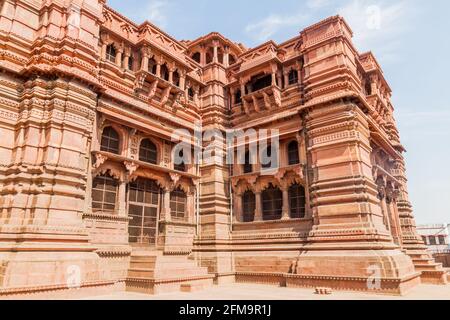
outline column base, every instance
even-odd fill
[[[114,280],[108,267],[96,253],[90,252],[51,251],[48,247],[48,251],[28,252],[6,252],[0,253],[0,297],[25,298],[37,296],[37,298],[46,296],[54,298],[54,293],[63,298],[70,298],[76,293],[84,291],[94,295],[96,287],[101,291],[108,286],[110,292],[116,285],[120,281]]]
[[[358,291],[386,294],[404,295],[411,289],[422,282],[420,278],[421,273],[416,271],[410,258],[399,250],[310,250],[299,252],[248,252],[235,253],[236,275],[236,281],[278,285],[292,287],[328,287],[335,290]]]

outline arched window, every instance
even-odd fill
[[[116,208],[116,204],[118,187],[118,181],[108,175],[102,175],[94,178],[92,188],[92,207],[94,211],[114,212]]]
[[[153,142],[149,139],[145,139],[141,142],[139,156],[139,160],[145,162],[153,164],[157,164],[157,148]]]
[[[288,146],[288,157],[289,165],[295,165],[300,163],[299,154],[298,142],[294,141],[292,141]]]
[[[173,73],[173,83],[174,85],[179,87],[180,83],[180,76],[177,70]]]
[[[235,94],[235,103],[238,104],[242,103],[242,95],[241,90],[237,90]]]
[[[244,174],[252,173],[253,172],[253,168],[251,156],[250,151],[247,151],[245,154],[244,164],[243,168]]]
[[[290,214],[291,218],[296,219],[301,218],[305,218],[306,214],[306,198],[305,191],[304,187],[298,184],[293,184],[289,189],[289,194]]]
[[[111,62],[115,63],[116,62],[116,58],[117,54],[116,50],[113,44],[109,44],[106,49],[106,59],[110,61]]]
[[[297,84],[298,82],[298,74],[297,70],[291,69],[288,75],[289,86],[290,85]]]
[[[148,64],[148,71],[153,74],[155,75],[157,70],[157,63],[155,59],[154,58],[150,58]]]
[[[197,52],[192,55],[192,59],[198,63],[202,62],[201,61],[201,54],[198,52]]]
[[[120,145],[120,140],[119,135],[116,130],[115,130],[111,127],[105,127],[102,133],[101,146],[101,151],[107,152],[115,154],[119,154],[120,152],[119,143]]]
[[[169,70],[166,64],[165,64],[161,66],[161,75],[160,73],[161,78],[167,81],[169,80]]]
[[[174,169],[178,171],[184,172],[186,171],[186,167],[184,159],[184,150],[182,149],[181,148],[178,152],[179,158],[178,160],[182,160],[177,163],[177,160],[175,157],[174,161],[175,159],[174,168]]]
[[[172,218],[176,220],[183,220],[187,218],[186,212],[187,210],[187,196],[185,192],[180,188],[177,189],[171,192],[170,196],[170,200],[171,214]]]
[[[282,215],[282,209],[283,205],[282,194],[281,190],[279,188],[275,187],[271,184],[267,189],[262,192],[262,202],[263,216],[263,220],[267,221],[268,220],[277,220],[281,219]]]
[[[255,194],[251,191],[247,191],[243,194],[242,199],[243,220],[243,222],[253,222],[254,220],[255,215],[256,203]]]

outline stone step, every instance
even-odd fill
[[[193,292],[201,291],[213,286],[213,279],[207,279],[203,280],[191,281],[186,283],[182,283],[180,286],[180,291],[188,293]]]
[[[147,269],[131,268],[128,273],[129,277],[150,278],[171,278],[197,276],[208,275],[207,268],[197,268],[171,269],[155,270]]]
[[[434,264],[435,262],[436,261],[432,258],[414,258],[416,259],[412,259],[414,264],[414,265],[429,264]]]
[[[159,262],[158,264],[154,261],[151,262],[147,261],[136,261],[132,259],[130,263],[130,268],[143,268],[154,269],[159,267],[162,265],[164,269],[170,269],[189,268],[193,268],[197,267],[197,265],[194,261],[172,262],[166,263],[168,262]]]
[[[127,284],[125,289],[129,292],[135,292],[147,294],[157,294],[179,292],[183,289],[180,287],[184,284],[189,283],[192,285],[191,286],[187,286],[182,290],[189,290],[192,286],[192,290],[202,290],[202,288],[207,288],[207,285],[212,286],[214,277],[213,275],[206,275],[202,276],[193,277],[182,279],[154,279],[149,282],[149,279],[135,278],[128,278],[126,282]]]
[[[415,264],[415,268],[419,271],[433,271],[442,270],[442,264],[434,263],[431,263],[427,264]]]
[[[156,294],[170,292],[179,292],[181,289],[187,292],[201,290],[213,284],[214,275],[208,274],[208,268],[198,266],[193,257],[186,255],[181,255],[173,256],[156,253],[139,251],[135,252],[131,255],[130,267],[128,271],[127,286],[128,291],[152,294]]]
[[[150,262],[159,261],[169,263],[182,262],[187,260],[188,261],[193,261],[188,258],[188,256],[182,255],[172,255],[174,256],[168,255],[147,254],[145,253],[140,252],[138,253],[134,253],[131,255],[131,259],[135,261],[143,261]]]

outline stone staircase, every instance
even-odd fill
[[[196,261],[185,255],[165,255],[160,252],[142,251],[132,252],[126,285],[126,290],[132,292],[151,294],[157,294],[175,292],[191,292],[205,289],[213,285],[214,275],[208,274],[207,268],[198,266]]]
[[[411,258],[417,271],[422,273],[421,279],[423,283],[430,284],[447,284],[449,280],[449,275],[448,270],[445,269],[441,263],[436,263],[435,260],[428,251],[422,250],[408,250],[407,253]]]

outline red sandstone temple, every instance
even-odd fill
[[[372,52],[359,54],[352,43],[352,31],[342,17],[334,16],[302,30],[296,37],[279,44],[269,41],[251,50],[214,32],[193,41],[178,41],[149,22],[136,24],[107,6],[105,0],[65,1],[1,0],[0,11],[0,298],[39,296],[64,297],[125,290],[155,294],[176,290],[189,291],[227,282],[267,283],[290,287],[316,287],[401,294],[420,283],[446,284],[447,272],[432,259],[416,229],[408,194],[403,149],[396,124],[389,86]],[[175,163],[173,135],[180,128],[194,135],[194,129],[200,122],[202,131],[278,129],[279,159],[277,171],[269,175],[260,162],[251,163],[248,155],[243,164],[228,165],[219,159],[227,147],[205,140],[200,148],[212,148],[212,157],[195,164]],[[186,136],[183,143],[199,148]]]

